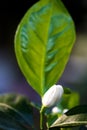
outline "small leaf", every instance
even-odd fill
[[[18,63],[24,75],[28,82],[37,92],[40,96],[43,96],[46,91],[53,85],[58,81],[64,70],[66,63],[68,62],[69,56],[75,40],[75,33],[74,24],[72,19],[68,12],[61,1],[62,0],[41,0],[30,8],[24,16],[19,25],[16,32],[15,39],[15,51]]]
[[[79,98],[79,93],[71,91],[73,92],[70,94],[68,94],[64,93],[61,104],[63,110],[64,109],[70,109],[78,105],[79,105],[80,100],[79,102],[80,96]]]
[[[75,126],[86,125],[87,123],[87,105],[81,105],[83,106],[78,106],[73,108],[67,112],[59,118],[53,123],[51,127],[70,127]]]
[[[64,86],[64,94],[71,94],[72,92],[70,88],[65,88]]]
[[[32,106],[29,105],[29,101],[24,97],[22,96],[14,95],[6,94],[8,95],[1,96],[0,99],[0,129],[8,130],[12,129],[13,130],[27,130],[31,129],[32,130],[34,124],[33,119],[33,115],[32,111],[33,113],[32,109],[33,110]]]

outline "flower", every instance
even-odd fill
[[[61,109],[56,106],[52,108],[52,114],[54,114],[61,113]]]
[[[42,103],[44,107],[50,107],[54,105],[59,102],[62,97],[64,91],[62,86],[60,85],[53,85],[52,87],[48,89],[48,90],[44,95],[42,98]]]

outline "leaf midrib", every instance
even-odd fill
[[[51,21],[51,17],[53,8],[53,2],[50,3],[51,8],[50,6],[50,11],[49,20],[47,28],[48,27],[47,31],[48,29],[47,34],[47,36],[45,40],[45,49],[43,59],[42,70],[42,74],[41,78],[42,76],[41,81],[41,89],[42,95],[41,93],[42,97],[44,93],[44,86],[46,89],[45,82],[45,70],[44,72],[45,68],[46,59],[47,51],[47,46],[49,33],[49,29]]]

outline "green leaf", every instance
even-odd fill
[[[57,121],[58,115],[59,114],[53,114],[55,115],[49,114],[47,118],[47,121],[48,127],[52,125],[53,124],[56,119]]]
[[[71,128],[61,128],[61,130],[74,130]],[[76,129],[75,128],[75,130],[76,130]]]
[[[65,88],[64,86],[64,94],[71,94],[72,92],[70,88]]]
[[[71,128],[63,128],[54,127],[50,128],[50,130],[74,130]],[[76,130],[76,129],[75,128],[75,130]]]
[[[79,105],[80,101],[80,98],[79,93],[71,91],[73,92],[70,94],[66,94],[66,92],[63,96],[62,100],[61,105],[63,109],[71,109],[71,108],[76,106]]]
[[[32,130],[34,124],[33,119],[33,107],[29,105],[29,101],[24,97],[23,96],[13,95],[14,94],[10,95],[9,94],[7,95],[1,96],[0,99],[0,129],[7,130],[27,130],[31,129]]]
[[[78,106],[73,108],[67,112],[59,118],[53,123],[51,127],[70,127],[74,126],[87,125],[87,105],[80,105],[82,106]]]
[[[30,8],[24,16],[19,25],[16,32],[15,39],[15,51],[18,63],[24,75],[28,82],[37,92],[42,97],[44,93],[53,85],[58,81],[62,74],[69,57],[72,48],[75,40],[75,33],[74,24],[72,19],[68,12],[61,1],[62,0],[47,0],[43,1],[43,0],[37,3]]]
[[[52,130],[61,130],[61,129],[56,127],[54,128],[49,128]]]

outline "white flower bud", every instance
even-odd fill
[[[54,108],[53,106],[52,113],[54,114],[61,113],[61,109],[55,106]]]
[[[49,89],[44,95],[42,98],[42,103],[44,107],[50,107],[54,105],[58,102],[59,102],[62,96],[64,91],[63,92],[63,87],[60,85],[54,85],[50,88]]]

